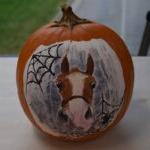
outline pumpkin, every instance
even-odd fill
[[[30,36],[23,47],[18,59],[17,68],[17,77],[16,75],[18,93],[21,105],[26,115],[35,126],[50,137],[55,137],[59,139],[75,141],[84,141],[103,135],[117,124],[124,115],[128,107],[132,95],[134,76],[132,60],[127,48],[122,39],[111,29],[103,25],[81,18],[74,14],[71,7],[66,4],[62,9],[63,14],[61,20],[50,23],[42,27]]]

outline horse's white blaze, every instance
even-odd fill
[[[78,127],[80,127],[84,129],[84,130],[88,130],[90,128],[93,121],[93,119],[92,118],[88,119],[85,118],[85,115],[87,111],[89,106],[85,101],[84,99],[80,98],[76,98],[70,101],[69,102],[69,109],[67,111],[68,116],[72,119],[73,123]],[[73,96],[80,95],[78,96],[83,96],[83,91],[85,83],[84,84],[86,77],[87,79],[88,75],[86,75],[80,72],[75,72],[67,76],[72,87],[72,94]]]
[[[88,75],[83,74],[79,72],[75,72],[73,73],[69,75],[68,75],[67,79],[68,78],[72,86],[72,95],[81,95],[82,97],[83,93],[84,85],[84,81],[87,76]]]
[[[89,106],[88,105],[82,98],[76,98],[72,100],[69,103],[69,108],[67,112],[68,116],[72,119],[73,123],[78,127],[80,127],[84,129],[84,130],[88,130],[91,126],[91,124],[93,121],[93,119],[92,118],[88,119],[85,119],[85,114],[87,111]]]

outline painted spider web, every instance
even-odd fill
[[[43,90],[41,84],[44,77],[47,73],[52,74],[50,75],[55,76],[55,72],[52,70],[53,64],[54,64],[56,60],[60,58],[59,54],[59,50],[60,46],[64,43],[60,43],[51,46],[41,51],[34,54],[33,54],[28,66],[27,70],[26,87],[26,91],[27,93],[27,89],[30,84],[34,84],[38,85],[42,93],[43,93]]]
[[[103,120],[101,120],[102,122],[101,123],[106,126],[106,125],[113,120],[110,119],[113,119],[114,115],[117,113],[121,106],[123,102],[123,97],[121,101],[122,102],[120,102],[117,104],[112,104],[107,101],[104,97],[102,93],[101,99],[101,103],[99,104],[101,108],[101,112],[96,116],[96,118],[100,118]],[[96,119],[94,123],[94,124],[100,120],[98,120]]]

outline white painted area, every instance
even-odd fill
[[[116,88],[118,92],[118,97],[121,98],[124,93],[125,85],[123,73],[122,67],[119,59],[118,58],[118,57],[114,51],[109,45],[106,41],[102,40],[101,42],[102,43],[94,41],[96,42],[94,43],[93,41],[92,45],[94,48],[99,47],[101,47],[101,50],[97,51],[99,52],[99,56],[101,56],[101,59],[102,57],[107,71],[111,74],[113,78],[113,83],[109,85],[113,87],[110,88]]]
[[[116,94],[109,98],[108,101],[109,103],[118,104],[122,99],[124,92],[125,86],[123,74],[123,71],[119,60],[118,57],[114,51],[108,44],[107,42],[102,39],[92,39],[88,41],[79,41],[81,42],[73,41],[68,41],[60,42],[64,44],[60,47],[59,53],[62,59],[67,53],[67,56],[70,64],[70,68],[77,67],[81,67],[81,65],[86,64],[88,55],[90,53],[93,58],[95,66],[95,73],[97,69],[102,69],[101,62],[102,60],[105,65],[105,71],[107,71],[107,74],[111,76],[111,80],[106,82],[109,82],[106,84],[108,85],[103,87],[103,90],[106,94],[107,90],[114,90]],[[84,75],[73,74],[68,76],[68,78],[72,84],[73,88],[73,95],[82,95],[83,91],[83,84],[84,84],[83,80],[85,79],[85,75]],[[39,87],[34,84],[31,85],[33,86],[28,87],[28,95],[25,95],[27,100],[27,103],[30,104],[34,96],[36,96],[37,100],[40,101],[44,106],[44,98],[42,93],[41,92]],[[71,106],[73,112],[76,113],[77,109],[80,109],[77,111],[81,113],[81,112],[86,110],[86,104],[84,109],[80,108],[84,105],[81,105],[81,101],[79,99],[79,103],[74,104],[75,101],[72,101]],[[45,76],[45,77],[41,85],[44,90],[44,93],[47,94],[46,88],[48,80],[49,81],[54,82],[55,77],[53,75],[49,80],[49,76]],[[42,129],[48,132],[53,134],[50,128],[48,129],[45,125],[40,123],[35,114],[33,116],[38,124],[40,125]],[[56,44],[61,44],[59,43],[54,43],[54,44],[47,46],[43,46],[43,45],[39,47],[35,50],[34,54],[43,50],[47,49]],[[89,123],[90,125],[91,121],[87,122],[83,120],[83,116],[80,114],[82,116],[78,117],[84,122],[81,126],[85,128],[89,128]],[[29,58],[29,60],[26,66],[24,73],[24,84],[26,83],[27,68],[29,64],[29,62],[31,58]],[[56,48],[52,48],[52,53],[51,55],[56,55]],[[76,117],[75,122],[78,124],[82,124]],[[99,94],[100,92],[98,88],[93,95],[95,94]],[[84,53],[83,57],[81,60],[79,53],[80,55],[83,51]],[[104,74],[105,74],[104,70],[102,70],[103,78],[104,76],[106,81],[107,80]],[[47,112],[47,108],[45,108],[44,113],[45,111],[45,115],[47,115],[46,110]],[[43,54],[48,55],[49,55],[45,50]],[[26,94],[26,89],[25,84],[24,87],[25,92]],[[96,77],[96,80],[99,80],[99,77]],[[57,133],[53,135],[59,135],[59,133]],[[80,116],[77,113],[76,116]],[[52,67],[55,68],[55,65]],[[115,100],[114,102],[114,98],[115,96]],[[55,114],[58,112],[54,112]],[[85,69],[84,70],[81,71],[85,71]],[[77,108],[76,107],[77,104]]]
[[[54,135],[56,137],[63,136],[63,134],[59,133],[56,131],[51,129],[51,131],[49,128],[46,124],[42,123],[41,122],[38,118],[36,114],[35,115],[34,111],[31,111],[33,110],[29,107],[30,110],[34,119],[35,119],[35,122],[39,124],[38,125],[42,130],[42,131],[51,135]]]
[[[79,72],[76,72],[72,73],[65,78],[68,78],[72,86],[72,95],[83,95],[84,84],[85,78],[86,80],[87,75],[84,74]]]

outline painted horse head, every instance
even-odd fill
[[[72,122],[75,126],[84,130],[88,130],[93,122],[93,119],[92,114],[93,116],[92,108],[91,103],[92,105],[93,90],[96,84],[95,78],[92,76],[94,69],[94,63],[92,58],[89,54],[88,57],[86,67],[86,71],[84,72],[81,71],[77,68],[69,69],[69,64],[67,56],[64,57],[61,64],[61,74],[58,75],[56,80],[56,84],[59,90],[61,96],[62,102],[62,108],[59,114],[65,121],[71,120]]]

